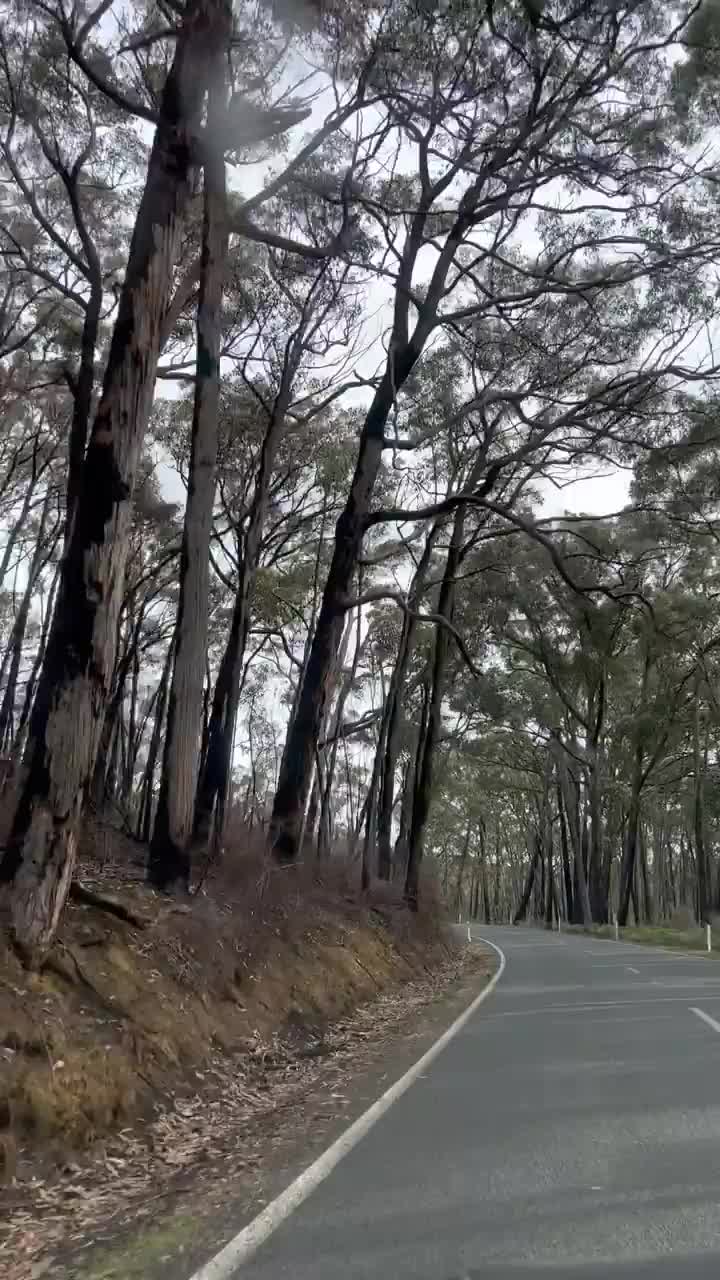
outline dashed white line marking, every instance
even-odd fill
[[[720,1023],[702,1010],[696,1007],[690,1007],[691,1011],[708,1025],[716,1032],[720,1033]]]
[[[547,1006],[535,1006],[519,1010],[510,1010],[486,1014],[485,1018],[492,1021],[551,1014],[575,1014],[607,1009],[638,1008],[659,1006],[672,1003],[684,1003],[688,996],[659,997],[639,994],[631,999],[626,999],[578,1004],[558,1004]],[[717,995],[703,992],[705,999],[720,1000],[720,991]],[[641,992],[646,989],[641,987],[633,990]],[[507,992],[508,997],[513,995],[512,989]]]
[[[638,969],[631,966],[626,966],[630,972],[636,975],[640,975],[640,971]]]

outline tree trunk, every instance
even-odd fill
[[[705,835],[705,810],[704,801],[705,771],[701,739],[700,676],[696,681],[693,725],[693,772],[694,776],[693,807],[693,818],[696,860],[697,892],[697,919],[700,926],[707,922],[709,900],[707,878],[707,857]]]
[[[480,887],[482,891],[483,913],[485,923],[490,923],[491,917],[487,866],[487,852],[485,824],[481,821],[479,829],[480,849]]]
[[[72,379],[73,410],[69,434],[66,500],[65,546],[71,538],[74,515],[82,492],[83,472],[95,383],[95,358],[103,301],[102,267],[91,237],[86,232],[82,237],[90,285],[80,342],[80,357],[78,372]],[[73,197],[77,201],[77,190]]]
[[[414,788],[414,762],[412,756],[409,756],[403,773],[398,831],[393,852],[392,863],[394,877],[404,880],[406,875],[408,851],[408,839],[412,808],[412,800]]]
[[[641,823],[639,835],[640,859],[640,874],[642,879],[643,916],[645,924],[655,924],[655,905],[653,900],[647,854],[647,833]]]
[[[394,400],[394,393],[390,372],[386,371],[371,408],[361,441],[354,475],[345,508],[337,522],[333,555],[305,672],[299,690],[295,714],[288,729],[271,820],[271,838],[274,855],[281,862],[292,862],[296,856],[315,755],[326,710],[329,678],[333,669],[345,622],[345,602],[354,578],[365,528],[365,519],[381,464],[384,428]]]
[[[14,550],[20,535],[26,529],[31,506],[41,472],[38,464],[39,432],[34,443],[31,474],[26,484],[20,513],[17,519],[10,529],[0,562],[0,589],[2,588],[8,571]]]
[[[116,739],[116,732],[125,698],[127,679],[132,669],[134,653],[139,640],[139,634],[144,616],[143,609],[137,618],[133,616],[134,605],[132,600],[127,600],[125,637],[121,655],[116,664],[112,693],[105,712],[95,763],[90,794],[95,808],[101,810],[106,798],[114,797],[115,780],[109,782],[111,753]],[[119,641],[116,645],[116,653],[120,646]]]
[[[454,915],[460,919],[463,895],[462,890],[464,874],[469,852],[472,829],[472,822],[468,821],[462,849],[458,864],[458,870],[455,889]],[[471,883],[470,908],[469,914],[472,915],[471,906],[472,892],[474,884],[474,877]]]
[[[280,862],[293,861],[298,851],[298,843],[314,765],[315,754],[324,717],[328,681],[341,638],[347,596],[355,576],[375,485],[380,472],[387,422],[398,395],[413,370],[436,323],[438,309],[447,277],[466,229],[467,208],[462,209],[437,261],[412,336],[408,336],[409,292],[415,262],[424,240],[427,210],[418,207],[404,245],[395,298],[394,320],[385,369],[367,414],[361,434],[356,465],[345,507],[337,521],[333,554],[308,661],[299,692],[296,713],[288,729],[271,820],[272,852]]]
[[[226,793],[231,767],[232,748],[238,711],[241,676],[250,625],[252,604],[276,454],[281,440],[300,354],[299,347],[297,352],[286,361],[279,390],[262,444],[244,541],[230,626],[215,685],[208,729],[207,750],[198,785],[194,821],[194,836],[200,844],[208,844],[214,810]]]
[[[132,798],[138,747],[137,715],[138,703],[138,691],[140,667],[139,647],[136,641],[134,648],[131,666],[130,699],[127,742],[127,751],[120,792],[121,804],[125,815],[129,815]]]
[[[546,819],[545,834],[546,885],[545,912],[545,924],[547,929],[552,929],[553,915],[553,908],[555,900],[554,880],[552,827],[548,819]]]
[[[10,657],[0,712],[0,749],[4,754],[8,750],[13,734],[13,726],[18,680],[24,640],[33,597],[39,576],[51,553],[47,553],[45,534],[52,493],[48,487],[43,505],[36,542],[31,562],[29,566],[26,586],[9,637],[7,651]]]
[[[561,788],[574,856],[575,890],[577,897],[576,909],[579,908],[579,922],[586,926],[591,924],[593,918],[583,860],[583,846],[581,826],[579,799],[577,795],[577,786],[573,788],[565,760],[564,749],[559,738],[555,738],[556,762]],[[575,795],[571,794],[574,788]]]
[[[556,768],[556,786],[560,835],[562,868],[565,893],[566,908],[568,921],[575,923],[575,910],[573,886],[573,879],[570,865],[567,829],[565,818],[563,799],[559,773]]]
[[[631,893],[634,882],[638,833],[643,782],[643,763],[645,751],[644,737],[639,729],[634,752],[630,801],[628,807],[620,880],[618,922],[622,927],[627,924]],[[644,711],[651,664],[650,656],[647,652],[644,663],[639,704],[639,715]]]
[[[390,879],[392,863],[392,819],[395,796],[395,781],[402,729],[402,705],[406,674],[413,647],[417,623],[411,616],[405,614],[396,659],[384,708],[383,725],[378,747],[383,753],[378,819],[378,874],[380,879]],[[408,595],[408,607],[417,612],[435,544],[442,525],[442,521],[435,521],[428,535]]]
[[[496,832],[495,869],[493,895],[492,916],[488,918],[494,923],[498,922],[500,918],[501,908],[501,843],[499,831]]]
[[[180,562],[181,571],[174,662],[169,697],[160,790],[148,865],[148,879],[154,887],[166,891],[189,888],[191,864],[190,847],[196,794],[208,625],[209,557],[215,501],[223,287],[226,269],[228,237],[225,155],[209,146],[204,162],[204,186],[201,270],[197,318],[197,358],[190,466]],[[208,131],[211,135],[224,112],[226,99],[224,67],[226,48],[217,48],[208,102]]]
[[[516,925],[522,922],[525,918],[535,882],[536,872],[542,850],[542,843],[537,832],[530,826],[528,832],[528,844],[529,862],[527,874],[521,897],[513,918],[512,923]]]
[[[37,680],[41,669],[45,654],[50,627],[53,615],[55,599],[60,580],[61,568],[61,561],[56,565],[46,603],[40,638],[31,671],[26,684],[22,708],[12,746],[12,756],[17,759],[21,754],[23,737],[31,712]]]
[[[170,680],[170,671],[173,665],[174,639],[170,641],[160,677],[158,696],[155,701],[155,718],[152,724],[152,731],[142,781],[140,808],[137,823],[137,834],[144,844],[149,844],[152,825],[152,792],[155,786],[155,770],[158,766],[158,762],[165,720],[165,706],[168,700],[168,687]]]
[[[593,749],[593,758],[589,772],[588,793],[588,801],[590,825],[589,832],[589,866],[588,870],[589,892],[593,918],[596,923],[606,923],[608,919],[607,887],[604,876],[601,779],[599,761],[599,751],[596,745]]]
[[[333,825],[332,804],[332,791],[345,706],[355,680],[362,649],[361,634],[361,610],[358,608],[356,638],[351,666],[341,686],[333,719],[333,738],[320,792],[320,809],[318,851],[319,858],[329,856],[331,850]],[[335,675],[336,681],[342,671],[352,630],[352,617],[348,619],[338,654]]]
[[[370,886],[372,873],[372,863],[376,848],[377,804],[380,766],[380,755],[377,750],[374,754],[371,778],[367,796],[367,806],[362,856],[361,887],[363,892],[367,892]]]
[[[634,888],[634,884],[640,815],[640,781],[642,765],[642,753],[639,759],[636,752],[636,757],[630,802],[625,825],[625,837],[621,870],[620,897],[618,915],[618,923],[622,926],[626,925],[629,912],[631,894]],[[643,748],[639,748],[640,754]]]
[[[411,909],[417,908],[420,869],[423,857],[425,827],[431,808],[436,744],[441,730],[442,708],[450,633],[444,625],[435,625],[429,709],[417,774],[409,842],[405,897]],[[467,550],[465,541],[466,505],[460,505],[454,513],[452,531],[438,599],[436,614],[451,624],[454,615],[457,575]],[[468,488],[475,489],[485,468],[485,453],[480,453],[468,479]]]
[[[31,719],[25,758],[26,770],[0,875],[12,883],[11,908],[16,942],[31,963],[38,962],[52,941],[72,879],[85,787],[92,771],[114,664],[114,640],[127,550],[130,501],[144,434],[152,404],[163,317],[170,298],[187,209],[193,194],[193,138],[198,134],[209,76],[218,52],[227,46],[228,15],[222,0],[192,0],[182,25],[160,104],[160,117],[150,156],[147,178],[135,225],[103,385],[84,465],[73,525],[67,545],[58,597]]]

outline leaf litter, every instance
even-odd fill
[[[78,1254],[138,1229],[144,1221],[192,1202],[193,1212],[203,1213],[197,1197],[212,1188],[205,1205],[206,1214],[218,1209],[227,1186],[241,1190],[247,1208],[260,1205],[266,1173],[280,1147],[289,1148],[321,1122],[332,1122],[350,1103],[347,1090],[355,1078],[383,1055],[392,1039],[410,1040],[422,1035],[418,1015],[462,978],[490,970],[486,954],[475,948],[459,953],[450,952],[437,969],[379,994],[313,1036],[297,1028],[265,1038],[256,1030],[243,1056],[214,1053],[202,1072],[195,1072],[199,1087],[193,1094],[156,1101],[152,1117],[143,1124],[129,1125],[45,1175],[16,1179],[1,1193],[0,1270],[5,1280],[39,1280],[45,1276],[76,1276]]]

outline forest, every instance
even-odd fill
[[[720,101],[720,5],[711,0],[147,0],[2,0],[0,7],[0,745],[7,826],[0,875],[15,946],[31,967],[49,953],[75,882],[83,824],[99,815],[139,850],[150,888],[184,900],[250,839],[263,841],[268,876],[344,859],[361,893],[386,880],[413,912],[433,875],[454,918],[599,924],[709,918],[720,905],[720,623],[720,438],[718,105]]]

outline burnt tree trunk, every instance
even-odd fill
[[[378,874],[380,879],[390,879],[392,867],[392,819],[395,796],[395,783],[402,728],[402,705],[407,669],[412,652],[417,622],[411,615],[405,615],[403,622],[402,631],[384,710],[383,727],[378,745],[383,754],[377,826],[378,832]],[[408,595],[408,607],[415,612],[420,602],[435,543],[442,525],[436,520],[428,535]]]
[[[431,806],[436,745],[441,729],[442,707],[449,642],[449,633],[445,626],[436,625],[434,638],[432,667],[426,729],[422,739],[415,785],[412,816],[409,836],[408,859],[405,887],[405,898],[411,910],[417,909],[420,870],[424,851],[424,833]],[[465,507],[461,506],[456,510],[437,606],[437,615],[451,623],[454,611],[456,578],[465,539]]]
[[[423,245],[433,196],[427,187],[413,215],[405,240],[396,283],[393,322],[384,372],[367,413],[361,433],[356,464],[345,507],[337,520],[333,554],[306,668],[299,691],[296,710],[287,733],[271,822],[272,852],[280,862],[293,861],[297,854],[307,798],[312,780],[316,750],[324,717],[328,683],[341,637],[348,593],[357,569],[363,538],[369,526],[371,501],[380,470],[383,450],[391,445],[385,438],[386,426],[398,396],[417,363],[434,328],[448,277],[467,230],[472,224],[477,203],[484,195],[486,181],[484,173],[471,184],[460,201],[457,215],[440,251],[411,334],[410,329],[410,304],[414,267]]]
[[[468,821],[462,849],[458,864],[455,892],[454,914],[460,921],[463,896],[463,880],[469,852],[472,830],[472,823]],[[470,907],[469,913],[472,917],[472,897],[475,884],[474,868],[471,878]]]
[[[450,635],[448,627],[437,623],[435,629],[429,704],[427,722],[416,778],[408,851],[408,863],[405,887],[405,899],[411,909],[417,908],[420,869],[423,857],[425,828],[431,807],[436,746],[441,731],[442,709]],[[462,503],[456,509],[452,524],[452,532],[441,583],[436,612],[438,617],[451,625],[454,616],[457,580],[460,567],[468,550],[465,535],[467,507]],[[486,468],[486,450],[478,455],[468,478],[468,489],[475,491]],[[497,468],[490,468],[478,491],[482,496],[489,492],[497,477]]]
[[[282,435],[301,349],[297,341],[296,349],[286,362],[279,391],[262,444],[240,562],[238,579],[229,631],[214,688],[208,728],[206,753],[198,784],[194,820],[194,836],[200,844],[208,844],[215,809],[223,810],[232,763],[232,749],[239,704],[241,677],[250,624],[250,617],[275,460]]]
[[[542,843],[537,833],[530,827],[528,833],[528,844],[529,860],[528,869],[523,890],[517,907],[512,922],[515,926],[525,919],[535,882],[536,874],[542,851]]]
[[[338,696],[333,722],[333,737],[323,777],[317,771],[320,806],[318,836],[318,857],[330,856],[333,834],[332,793],[345,706],[354,684],[362,650],[361,629],[361,612],[358,608],[355,646],[350,669],[345,673]],[[343,670],[352,628],[352,617],[349,617],[338,654],[334,676],[333,688]]]
[[[491,919],[491,914],[488,879],[486,835],[485,824],[481,821],[479,829],[480,849],[480,882],[482,893],[483,911],[485,923],[490,923]]]
[[[148,881],[161,891],[188,890],[191,866],[190,850],[201,734],[202,703],[208,628],[209,557],[215,501],[223,287],[226,269],[228,234],[225,158],[221,151],[209,145],[204,161],[204,184],[201,268],[197,317],[197,358],[188,488],[180,560],[180,591],[178,603],[174,662],[169,694],[160,789],[148,864]],[[208,105],[208,131],[212,134],[224,112],[226,95],[224,68],[225,47],[219,47],[214,58]]]
[[[706,763],[701,740],[700,679],[696,681],[693,726],[693,820],[696,860],[697,896],[697,919],[700,926],[707,922],[710,898],[708,891],[708,871],[705,832],[705,800],[704,796]]]
[[[564,810],[562,791],[559,776],[556,771],[556,785],[562,868],[567,916],[568,921],[574,923],[575,919],[573,880],[570,863],[567,829]]]
[[[636,868],[636,859],[642,788],[644,780],[643,765],[645,750],[644,738],[642,732],[638,731],[633,758],[630,799],[626,816],[625,837],[621,866],[618,917],[619,926],[625,926],[627,921]],[[642,715],[645,704],[651,666],[651,660],[648,652],[644,662],[639,711]]]
[[[135,224],[101,394],[88,445],[47,648],[29,726],[25,774],[0,875],[11,884],[11,911],[16,942],[31,964],[39,961],[53,939],[72,879],[85,788],[91,774],[114,665],[114,643],[128,541],[130,502],[145,430],[152,405],[163,318],[169,302],[188,207],[193,195],[194,139],[199,132],[210,71],[218,52],[226,46],[228,14],[222,0],[192,0],[179,32],[173,62],[164,87],[146,181]]]
[[[152,729],[140,794],[140,810],[137,821],[137,834],[144,845],[149,844],[152,827],[152,793],[155,787],[155,770],[158,766],[158,762],[165,721],[165,709],[168,699],[168,687],[173,664],[173,650],[174,640],[170,640],[158,688],[158,696],[155,700],[155,717],[152,723]]]
[[[344,629],[347,597],[355,575],[365,529],[365,520],[381,464],[384,430],[394,399],[393,379],[388,369],[377,391],[364,428],[354,475],[345,508],[337,521],[333,554],[307,663],[300,685],[296,706],[286,737],[273,809],[270,832],[274,856],[281,862],[292,862],[297,855],[307,798],[311,786],[315,755],[325,717],[329,682]],[[414,355],[401,382],[405,381],[415,359]]]
[[[578,789],[570,777],[565,758],[564,749],[558,737],[554,741],[557,768],[574,857],[574,895],[576,899],[576,916],[582,924],[586,926],[592,923],[592,913],[583,858],[583,843]]]

